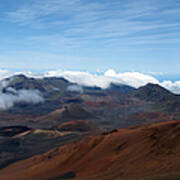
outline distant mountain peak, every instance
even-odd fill
[[[133,94],[134,96],[139,98],[143,100],[150,101],[159,102],[166,101],[174,97],[174,94],[169,91],[166,89],[157,84],[148,83],[148,84],[139,88],[133,92]]]
[[[141,88],[145,87],[143,88],[152,88],[159,89],[163,90],[172,94],[170,91],[163,87],[158,84],[150,83],[146,84],[146,85],[141,87]]]

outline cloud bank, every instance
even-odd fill
[[[158,84],[173,92],[177,94],[180,94],[180,81],[174,81],[176,82],[168,81],[170,80],[160,82],[160,81],[151,75],[137,72],[133,72],[117,73],[112,69],[109,70],[107,70],[103,75],[92,74],[88,72],[72,71],[63,71],[61,70],[45,72],[43,76],[48,77],[52,77],[54,76],[59,77],[63,77],[71,82],[81,84],[79,85],[86,86],[95,86],[103,88],[108,88],[111,83],[115,83],[124,84],[138,88],[138,87],[146,85],[147,83],[151,83]]]
[[[147,83],[151,83],[158,84],[173,92],[177,94],[180,94],[180,81],[177,81],[173,82],[168,80],[162,81],[160,81],[152,75],[147,74],[138,72],[129,72],[119,73],[115,72],[112,68],[103,73],[92,73],[80,71],[64,71],[60,69],[58,70],[45,72],[40,74],[34,74],[30,72],[25,72],[13,73],[16,74],[23,74],[29,77],[37,78],[52,77],[62,77],[73,83],[77,83],[77,84],[81,85],[79,86],[68,87],[68,90],[81,91],[81,86],[89,86],[90,87],[95,86],[103,88],[103,89],[108,88],[111,83],[125,84],[126,85],[132,86],[136,88],[146,85]],[[12,76],[12,72],[8,72],[6,71],[2,74],[0,70],[0,79],[4,79],[2,78],[5,77]],[[5,86],[7,82],[3,81]]]
[[[151,83],[155,83],[155,84],[159,83],[158,80],[151,76],[136,72],[129,72],[121,73],[117,73],[113,70],[111,69],[102,74],[103,75],[92,74],[88,72],[68,71],[63,71],[59,70],[55,71],[50,71],[44,74],[45,77],[52,77],[54,76],[59,77],[63,77],[71,82],[81,84],[79,85],[86,86],[95,86],[103,88],[103,89],[108,88],[111,83],[126,84],[137,88],[146,84],[150,82]]]

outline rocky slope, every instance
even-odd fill
[[[178,180],[180,176],[180,121],[172,121],[151,125],[140,125],[140,126],[116,130],[108,132],[95,136],[86,138],[78,142],[75,142],[52,150],[44,154],[36,156],[26,160],[15,163],[0,171],[0,179],[13,180],[17,179],[19,180],[23,180],[27,179],[27,174],[29,180],[53,180],[57,179],[92,180],[133,180],[131,179],[140,180]]]
[[[145,86],[141,87],[133,92],[132,93],[133,96],[140,99],[145,101],[154,103],[155,107],[155,109],[160,111],[165,112],[169,114],[174,116],[174,118],[179,118],[180,116],[180,95],[174,94],[166,89],[160,86],[161,85],[153,84],[150,83]]]

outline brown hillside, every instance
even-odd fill
[[[47,153],[24,160],[11,165],[0,172],[0,179],[7,180],[59,180],[63,179],[86,180],[143,180],[147,178],[149,180],[176,180],[180,179],[180,121],[170,121],[152,125],[141,125],[133,128],[121,129],[93,137],[89,137],[77,142],[66,145],[60,148],[53,149]]]
[[[58,126],[57,127],[58,130],[63,131],[83,131],[81,132],[89,131],[94,129],[93,125],[88,122],[89,121],[81,120],[76,120],[74,121],[70,121],[63,123]]]

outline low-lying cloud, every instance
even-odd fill
[[[90,87],[95,86],[103,88],[103,89],[108,88],[111,83],[125,84],[137,88],[146,85],[147,83],[151,83],[158,84],[162,86],[175,93],[180,94],[180,81],[177,81],[173,82],[168,80],[164,81],[160,81],[151,75],[137,72],[129,72],[119,73],[115,72],[112,68],[104,73],[100,74],[93,74],[88,72],[76,71],[64,71],[62,70],[50,71],[40,74],[36,74],[36,75],[30,72],[26,72],[20,73],[30,77],[38,78],[49,77],[62,77],[73,83],[77,83],[80,86],[88,86]],[[6,71],[2,72],[2,74],[0,70],[0,79],[3,79],[2,76],[8,76],[8,72]],[[79,89],[76,87],[71,88],[78,91]],[[9,73],[9,76],[12,76],[12,73]]]
[[[67,87],[67,91],[74,92],[83,93],[83,90],[82,86],[78,85],[71,85]]]
[[[117,73],[113,70],[112,69],[107,71],[103,74],[102,75],[92,74],[88,72],[72,71],[60,71],[62,70],[54,71],[50,71],[46,73],[45,74],[44,76],[48,77],[52,77],[54,76],[59,77],[63,77],[71,82],[81,84],[79,85],[86,86],[95,86],[100,87],[104,89],[109,87],[111,83],[126,84],[137,88],[144,85],[148,83],[153,83],[158,84],[159,82],[158,80],[153,77],[149,75],[147,75],[137,72],[133,72]]]
[[[41,96],[39,91],[37,90],[26,90],[24,89],[16,91],[14,88],[7,88],[7,92],[6,93],[0,92],[0,110],[6,110],[12,107],[17,103],[24,102],[24,103],[33,104],[42,103],[44,100],[42,96]]]

